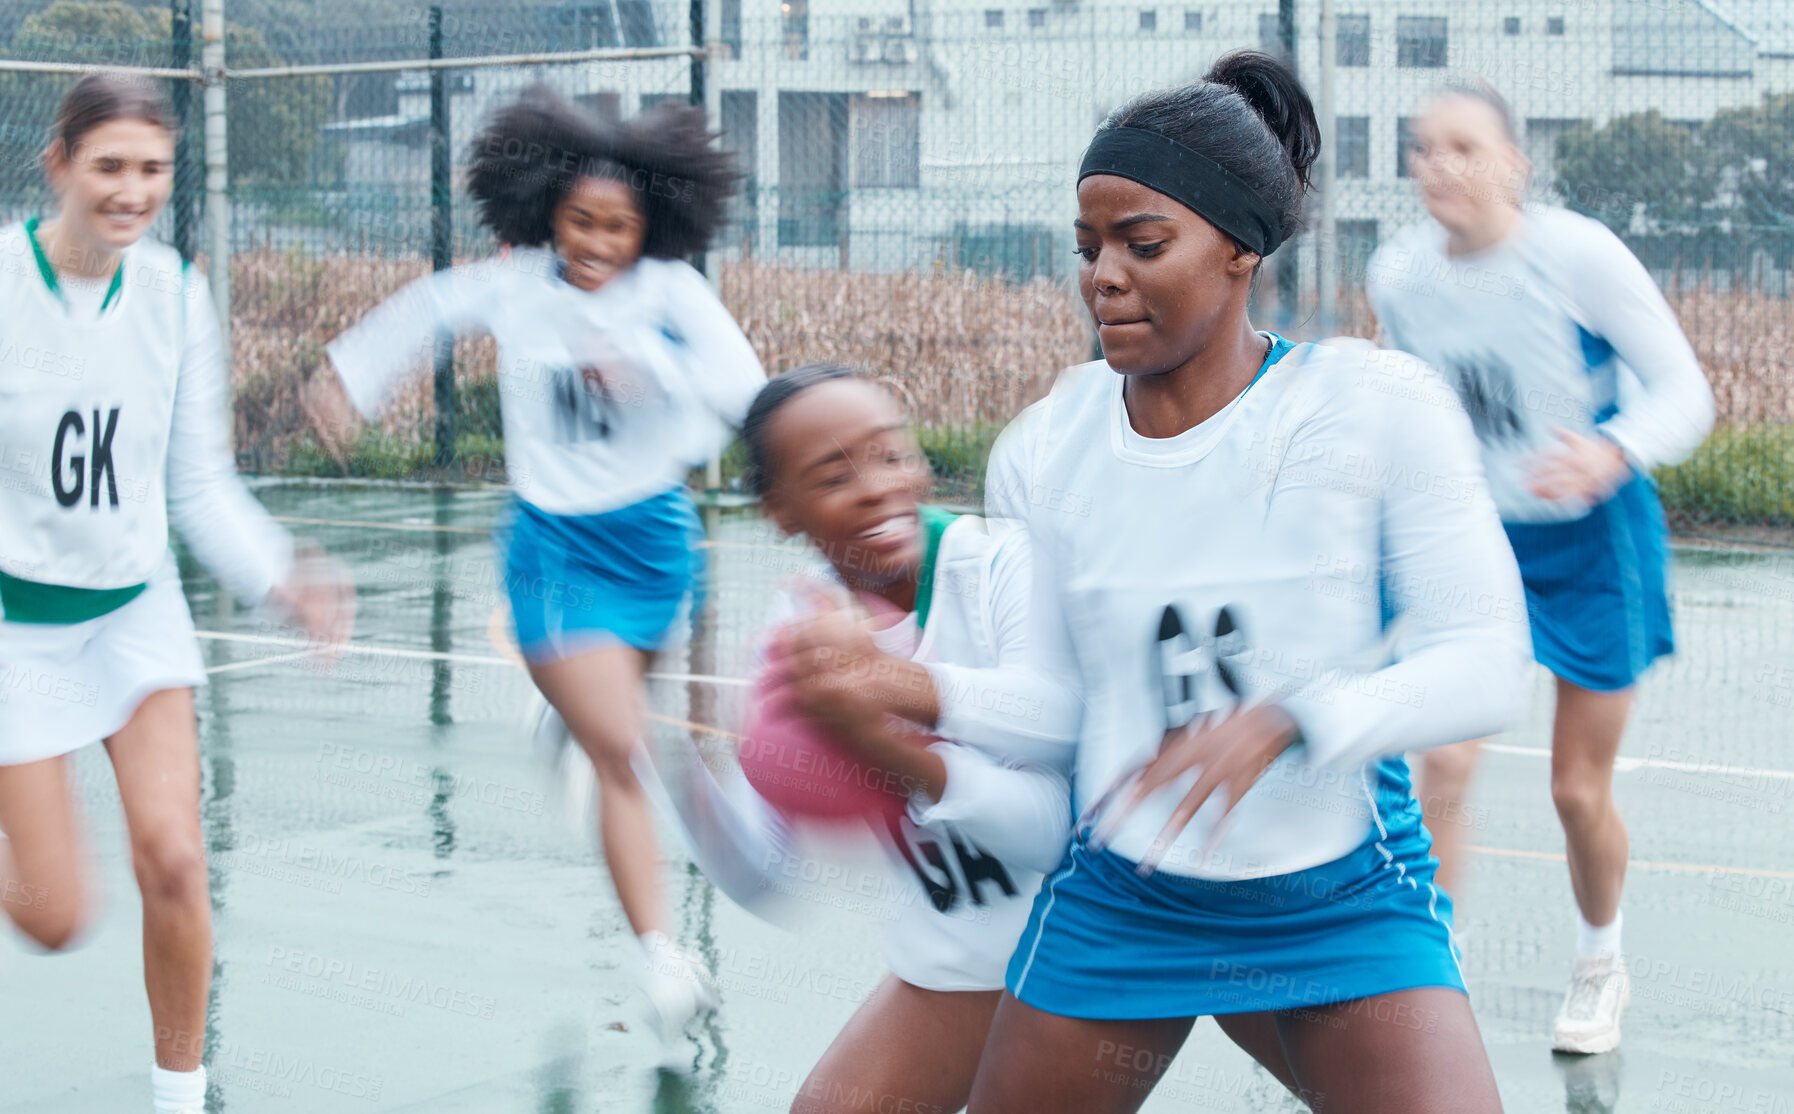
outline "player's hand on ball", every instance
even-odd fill
[[[886,710],[874,691],[874,680],[884,655],[873,642],[860,619],[849,607],[835,602],[790,625],[780,634],[774,650],[797,710],[826,727],[844,743],[854,745],[881,726]]]
[[[1579,501],[1593,506],[1609,498],[1631,475],[1631,465],[1616,442],[1598,434],[1588,438],[1561,428],[1555,431],[1560,443],[1557,448],[1537,454],[1533,460],[1528,486],[1532,493],[1544,499]]]
[[[1211,849],[1218,839],[1226,817],[1262,775],[1296,739],[1299,727],[1287,711],[1274,704],[1263,704],[1217,719],[1201,715],[1184,726],[1165,733],[1158,754],[1142,768],[1106,816],[1096,840],[1100,845],[1142,800],[1195,768],[1201,770],[1196,782],[1180,802],[1138,867],[1142,875],[1151,874],[1163,855],[1204,803],[1217,792],[1225,796],[1226,809],[1210,842]]]
[[[860,615],[844,603],[833,601],[786,627],[779,641],[779,650],[784,656],[784,668],[793,676],[829,672],[858,677],[868,682],[884,655],[875,644]]]

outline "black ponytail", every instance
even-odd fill
[[[1312,104],[1296,75],[1283,63],[1261,51],[1241,50],[1228,53],[1214,63],[1204,80],[1171,89],[1145,93],[1110,114],[1099,130],[1129,126],[1159,133],[1214,160],[1248,185],[1278,216],[1281,239],[1287,242],[1302,229],[1303,199],[1310,187],[1310,171],[1320,151],[1320,132]]]

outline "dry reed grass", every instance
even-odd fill
[[[820,359],[846,363],[872,372],[903,396],[918,422],[947,428],[1005,421],[1045,392],[1058,370],[1089,357],[1091,335],[1076,296],[1062,285],[1041,280],[1021,285],[972,275],[858,274],[811,270],[747,261],[723,265],[721,293],[771,374]],[[299,392],[306,378],[322,364],[323,345],[408,281],[427,272],[428,262],[341,255],[315,260],[270,250],[238,254],[233,264],[233,368],[236,444],[245,467],[262,472],[281,471],[294,444],[307,436]],[[1794,303],[1766,296],[1675,293],[1670,300],[1713,384],[1722,424],[1743,425],[1794,421]],[[422,366],[381,421],[385,431],[410,444],[428,436],[434,409],[429,379]],[[467,383],[493,374],[496,351],[488,338],[457,343],[457,379]],[[1368,336],[1374,324],[1360,293],[1341,300],[1342,331]]]

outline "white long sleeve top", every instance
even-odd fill
[[[1571,211],[1542,208],[1525,212],[1509,237],[1482,252],[1456,256],[1446,254],[1447,231],[1432,219],[1405,229],[1374,253],[1365,283],[1386,342],[1439,369],[1458,393],[1479,439],[1493,497],[1504,521],[1547,522],[1579,518],[1590,510],[1585,501],[1543,499],[1526,489],[1536,454],[1556,447],[1559,428],[1585,436],[1598,432],[1616,443],[1639,472],[1679,462],[1693,452],[1715,423],[1712,391],[1671,309],[1645,269],[1606,226]]]
[[[559,279],[555,254],[543,248],[519,248],[506,254],[429,275],[407,285],[326,348],[351,401],[364,416],[375,417],[406,375],[428,365],[438,333],[488,332],[500,349],[497,370],[508,478],[518,497],[551,514],[593,514],[621,508],[674,486],[722,445],[728,426],[738,425],[766,376],[750,343],[701,275],[683,261],[643,258],[594,292],[584,292]]]
[[[97,303],[64,294],[23,224],[0,228],[0,439],[0,571],[23,580],[82,589],[118,589],[146,582],[164,558],[171,523],[206,567],[240,600],[255,605],[286,577],[293,560],[292,541],[241,484],[229,443],[227,365],[207,284],[172,248],[145,238],[123,250],[116,285]]]
[[[1299,721],[1301,736],[1243,797],[1224,829],[1216,829],[1225,802],[1212,797],[1164,854],[1160,870],[1213,879],[1292,873],[1337,858],[1362,843],[1376,822],[1371,765],[1382,755],[1474,738],[1500,730],[1524,712],[1530,678],[1530,643],[1520,577],[1481,474],[1474,437],[1455,396],[1436,373],[1414,358],[1360,343],[1343,347],[1299,345],[1217,415],[1172,439],[1144,438],[1129,425],[1120,377],[1101,361],[1072,369],[998,439],[986,487],[989,513],[1023,520],[1031,535],[1034,563],[1028,642],[1034,669],[1085,701],[1072,783],[1080,816],[1100,822],[1110,793],[1156,753],[1167,729],[1247,703],[1276,700]],[[1111,838],[1114,851],[1139,861],[1197,776],[1193,771],[1143,801]],[[1404,620],[1393,646],[1385,631],[1391,614]]]

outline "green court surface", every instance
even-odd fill
[[[866,847],[842,880],[808,889],[814,916],[795,933],[757,922],[718,894],[673,850],[665,869],[682,935],[712,960],[725,1000],[719,1016],[693,1033],[689,1082],[658,1085],[644,1004],[630,987],[628,933],[590,837],[559,820],[549,782],[518,735],[530,683],[508,654],[489,529],[504,499],[496,491],[269,483],[257,492],[273,512],[352,566],[361,608],[352,649],[329,671],[297,639],[223,600],[207,574],[183,555],[182,571],[212,677],[198,698],[217,956],[207,1030],[214,1111],[259,1112],[784,1112],[808,1069],[883,970],[879,923],[891,913],[852,872],[881,869]],[[1632,834],[1625,934],[1634,992],[1620,1053],[1572,1060],[1551,1055],[1548,1034],[1571,964],[1573,912],[1549,788],[1547,680],[1530,720],[1486,753],[1462,822],[1476,851],[1461,910],[1467,982],[1509,1112],[1794,1112],[1794,675],[1794,551],[1679,548],[1675,584],[1680,655],[1647,678],[1625,743],[1617,793]],[[85,944],[64,956],[36,956],[13,934],[0,939],[0,1113],[93,1114],[149,1110],[150,1022],[141,984],[138,911],[110,769],[98,747],[77,757],[101,906]],[[712,514],[711,623],[696,644],[663,662],[653,688],[656,734],[734,725],[745,647],[773,584],[807,559],[742,510]],[[1281,1111],[1301,1109],[1205,1020],[1144,1109],[1151,1111]],[[890,1097],[864,1096],[863,1108],[881,1114],[907,1109]],[[700,731],[707,753],[726,752],[728,736]]]

